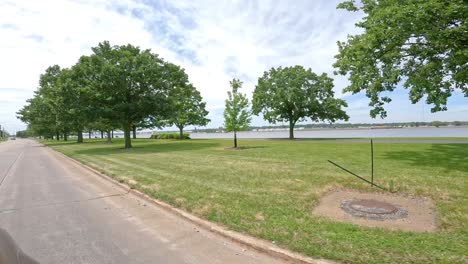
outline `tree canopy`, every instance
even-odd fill
[[[231,91],[228,91],[228,99],[226,99],[225,104],[224,117],[225,121],[224,124],[226,132],[234,132],[234,147],[237,148],[237,132],[248,129],[248,127],[251,121],[251,114],[249,109],[249,102],[245,94],[240,93],[239,90],[242,86],[242,82],[238,79],[233,79],[230,83],[231,87]]]
[[[206,107],[206,103],[202,101],[202,98],[200,93],[192,84],[188,83],[186,84],[177,86],[173,88],[170,92],[169,97],[171,101],[171,110],[168,116],[168,120],[166,121],[168,125],[175,125],[179,130],[181,140],[183,137],[183,131],[184,127],[191,125],[195,125],[204,126],[209,123],[210,120],[206,118],[209,112],[205,109]]]
[[[62,134],[65,140],[69,132],[76,132],[78,136],[78,143],[83,141],[82,131],[106,130],[109,139],[111,130],[115,128],[124,130],[125,144],[126,149],[131,147],[130,130],[135,131],[137,127],[143,128],[160,127],[165,120],[178,116],[176,123],[180,125],[194,124],[205,125],[208,121],[203,117],[208,115],[199,93],[188,81],[188,76],[181,67],[164,60],[149,50],[143,50],[131,45],[111,46],[109,42],[105,41],[92,49],[93,53],[88,56],[82,56],[77,63],[70,68],[63,69],[56,65],[50,67],[41,75],[38,89],[33,98],[28,100],[26,105],[17,113],[19,118],[26,123],[33,133],[47,137],[55,136],[58,140]],[[176,100],[172,100],[169,96],[175,96],[179,90],[184,94],[179,96],[185,103],[183,107],[176,104]],[[170,114],[173,109],[177,109],[177,113]]]
[[[339,54],[335,56],[337,60],[334,65],[337,69],[336,74],[347,75],[351,84],[343,90],[347,92],[358,93],[363,91],[370,100],[369,105],[373,107],[370,113],[372,117],[386,117],[385,104],[391,101],[388,92],[392,92],[400,83],[405,89],[409,89],[409,99],[413,104],[425,97],[426,103],[433,105],[431,112],[447,110],[447,100],[457,89],[462,92],[468,97],[468,29],[466,22],[468,15],[468,4],[463,0],[370,0],[362,1],[346,0],[337,7],[351,11],[362,11],[365,15],[362,20],[355,25],[363,29],[363,33],[348,37],[346,42],[338,42]]]
[[[264,119],[271,123],[282,122],[289,122],[290,139],[294,139],[294,127],[297,122],[309,119],[315,122],[327,120],[333,122],[337,120],[348,120],[348,117],[342,107],[347,107],[346,101],[340,99],[334,98],[333,84],[333,80],[324,73],[320,75],[315,74],[311,69],[304,69],[302,66],[284,67],[280,67],[271,69],[265,72],[263,76],[258,79],[258,83],[254,91],[252,109],[254,114],[263,114]]]
[[[168,93],[170,89],[187,81],[187,75],[177,66],[165,62],[155,54],[147,50],[143,51],[131,45],[117,46],[111,46],[108,42],[104,42],[93,48],[93,53],[90,57],[88,65],[92,79],[91,84],[96,94],[96,102],[100,107],[102,116],[120,124],[124,132],[125,148],[131,148],[130,132],[133,126],[152,116],[165,115],[168,109]]]
[[[34,98],[27,100],[28,104],[18,112],[18,117],[24,122],[30,124],[32,129],[38,133],[48,136],[58,135],[63,128],[61,125],[62,105],[58,98],[59,90],[57,84],[62,70],[58,65],[54,65],[47,68],[44,73],[40,75],[38,88],[35,92]]]

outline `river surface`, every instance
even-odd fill
[[[424,137],[429,137],[433,138],[442,137],[468,137],[468,127],[442,127],[438,128],[434,127],[416,127],[414,128],[400,128],[378,129],[369,129],[365,128],[359,129],[325,129],[303,130],[296,130],[294,133],[296,138],[381,138],[390,137],[401,138]],[[279,131],[252,131],[238,132],[238,138],[253,138],[257,139],[276,138],[288,138],[289,134],[289,130],[283,130]],[[190,133],[191,138],[196,139],[223,138],[232,138],[234,133],[198,133]]]

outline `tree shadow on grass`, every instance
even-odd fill
[[[354,141],[362,142],[371,139],[365,138],[295,138],[291,140],[292,139],[286,138],[266,138],[267,140],[280,141],[292,141],[290,142],[299,141],[328,141],[332,142],[339,141]]]
[[[59,141],[61,142],[38,142],[45,145],[46,146],[55,146],[68,145],[72,145],[79,144],[75,141],[76,142],[63,141]]]
[[[76,150],[75,154],[94,155],[103,155],[122,154],[126,153],[131,154],[164,153],[166,152],[185,151],[193,151],[210,148],[216,147],[220,145],[219,143],[209,142],[202,142],[180,141],[168,141],[162,144],[155,144],[151,141],[145,142],[141,142],[134,144],[133,148],[129,149],[124,149],[122,144],[116,143],[106,145],[102,144],[98,145],[94,148],[89,148]]]
[[[78,143],[76,139],[67,140],[69,141],[64,141],[62,140],[58,141],[54,140],[46,141],[40,141],[38,142],[47,146],[59,146],[82,145],[93,144],[100,143],[104,143],[108,141],[105,139],[84,139],[84,141],[80,143]]]
[[[468,173],[468,144],[432,144],[430,149],[423,151],[394,151],[386,153],[384,158],[396,160],[403,162],[410,163],[416,166],[434,167],[443,168],[447,170],[456,170]]]
[[[253,149],[259,149],[266,148],[266,146],[240,146],[236,148],[234,147],[225,147],[224,150],[228,150],[237,151]]]

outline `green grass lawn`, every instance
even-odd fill
[[[390,180],[394,181],[397,192],[429,197],[434,200],[437,208],[437,222],[439,229],[436,233],[416,233],[361,227],[314,216],[311,212],[321,196],[332,189],[341,187],[371,191],[376,191],[363,182],[331,165],[326,160],[332,160],[363,176],[370,174],[369,143],[344,143],[320,141],[252,140],[239,140],[240,145],[248,148],[244,150],[224,150],[233,143],[229,140],[134,140],[134,149],[124,150],[121,138],[110,144],[95,140],[82,144],[47,141],[48,145],[150,195],[208,220],[222,224],[231,229],[271,241],[281,246],[310,256],[355,263],[466,263],[468,250],[468,144],[399,144],[375,143],[375,177],[378,184],[388,186]]]

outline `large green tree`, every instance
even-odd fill
[[[289,122],[289,138],[294,140],[294,127],[297,122],[306,120],[307,118],[315,122],[327,120],[333,122],[337,120],[348,120],[348,117],[342,107],[347,107],[346,101],[340,99],[334,98],[333,84],[333,80],[324,73],[320,75],[315,74],[311,69],[305,69],[301,66],[294,66],[282,68],[284,67],[273,68],[265,72],[263,76],[258,79],[258,83],[253,94],[253,104],[252,109],[254,114],[263,114],[264,119],[271,123],[282,122]]]
[[[188,83],[183,85],[172,88],[169,94],[171,102],[171,109],[167,123],[169,125],[175,125],[179,130],[181,140],[183,137],[183,131],[184,127],[191,125],[205,126],[210,120],[206,118],[208,112],[206,109],[206,103],[202,101],[202,97],[199,91],[192,85],[192,84]]]
[[[224,118],[225,120],[224,124],[226,132],[234,132],[234,147],[237,148],[238,147],[237,140],[237,132],[248,129],[248,127],[251,121],[251,114],[249,109],[249,102],[245,94],[240,93],[239,90],[242,86],[242,82],[237,79],[233,79],[230,83],[231,87],[231,91],[228,91],[228,98],[225,102]]]
[[[89,65],[90,75],[96,95],[96,106],[100,108],[100,116],[119,123],[124,132],[125,148],[131,148],[131,131],[133,126],[145,121],[150,117],[166,117],[169,107],[168,91],[172,88],[187,82],[188,77],[180,67],[166,62],[148,50],[141,50],[137,47],[131,45],[117,46],[112,46],[106,41],[91,49],[95,53],[91,55]]]
[[[80,63],[78,63],[69,69],[64,69],[59,77],[57,83],[58,95],[58,106],[60,113],[60,122],[66,129],[63,136],[66,137],[68,131],[75,131],[77,134],[77,143],[83,143],[83,131],[96,117],[95,110],[92,104],[91,98],[94,96],[94,92],[88,84]]]
[[[46,138],[50,138],[56,135],[56,123],[54,118],[51,118],[51,109],[49,105],[45,103],[43,97],[36,93],[35,97],[27,100],[27,104],[17,112],[17,117],[22,121],[27,124],[31,131],[36,135],[42,136]]]
[[[49,66],[44,73],[40,75],[38,88],[35,92],[34,98],[27,100],[28,104],[17,112],[19,118],[24,122],[31,125],[32,129],[37,133],[48,137],[51,136],[55,136],[57,140],[60,138],[60,133],[66,129],[65,125],[61,122],[62,109],[61,108],[59,91],[57,83],[63,70],[57,65]]]
[[[371,99],[369,105],[373,107],[370,113],[372,117],[380,116],[386,118],[386,112],[383,106],[391,101],[387,92],[391,92],[400,84],[409,91],[409,98],[412,103],[416,103],[426,96],[426,103],[433,105],[431,112],[447,110],[447,100],[457,88],[468,97],[468,27],[466,23],[468,16],[468,5],[466,0],[366,0],[361,1],[347,0],[337,6],[350,11],[359,11],[365,14],[364,18],[355,25],[363,30],[361,34],[349,36],[346,42],[338,42],[339,52],[335,65],[338,74],[347,75],[351,84],[343,90],[347,92],[358,93],[362,91]]]

